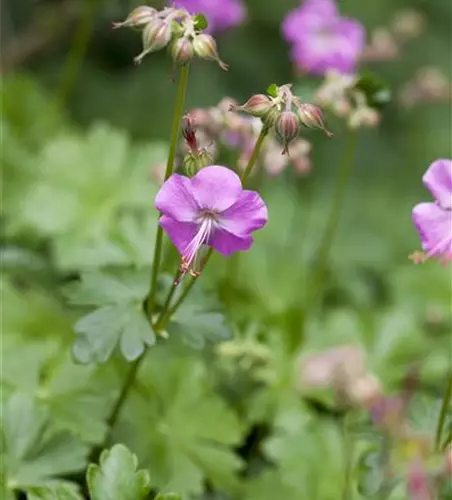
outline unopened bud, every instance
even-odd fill
[[[134,60],[139,65],[146,54],[160,50],[167,46],[171,39],[172,35],[172,24],[166,20],[156,19],[154,21],[147,25],[143,32],[143,52],[138,55]]]
[[[303,125],[309,128],[319,128],[324,131],[327,136],[331,137],[333,134],[327,130],[324,123],[323,116],[321,110],[317,106],[307,103],[303,104],[300,104],[297,106],[298,110],[298,115]]]
[[[263,117],[272,109],[273,105],[271,101],[266,95],[262,94],[258,94],[251,97],[246,103],[241,106],[235,107],[231,107],[231,109],[235,109],[249,114],[256,117]]]
[[[212,164],[213,156],[209,151],[207,148],[203,148],[199,151],[198,158],[198,164],[199,168],[203,168]]]
[[[189,62],[193,58],[194,54],[193,46],[191,42],[186,38],[178,38],[172,45],[171,49],[171,53],[174,60],[175,61],[183,64]]]
[[[288,147],[291,141],[297,137],[299,133],[300,129],[300,121],[298,117],[294,112],[290,111],[283,111],[276,120],[274,126],[276,133],[283,143],[284,148],[281,154],[285,154],[289,152]]]
[[[221,69],[227,71],[228,65],[221,61],[219,57],[216,42],[214,38],[210,35],[202,33],[194,37],[193,42],[193,46],[195,54],[199,57],[203,59],[210,60],[214,61],[218,63]]]
[[[182,134],[190,150],[194,153],[198,153],[198,147],[196,135],[196,130],[193,119],[189,114],[184,117],[182,129]]]
[[[156,9],[148,6],[139,6],[132,11],[124,22],[113,23],[113,28],[128,27],[132,27],[136,28],[141,27],[146,25],[152,21],[157,11]]]
[[[276,106],[271,108],[270,109],[262,118],[263,123],[268,127],[272,127],[280,116],[281,112]]]
[[[196,160],[195,155],[191,152],[189,152],[185,157],[183,161],[183,169],[188,177],[192,177],[197,173],[198,169]]]
[[[353,381],[345,388],[345,392],[351,403],[354,404],[367,407],[371,407],[374,402],[379,401],[382,393],[381,385],[378,379],[372,374],[369,373],[358,379]]]

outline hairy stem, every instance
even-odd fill
[[[350,177],[351,172],[355,159],[357,142],[356,137],[356,132],[350,131],[348,137],[347,142],[340,167],[339,168],[338,178],[329,215],[317,253],[317,259],[312,273],[311,286],[311,297],[314,302],[322,290],[325,271],[327,265],[330,252],[340,221],[341,212],[344,204],[346,192]]]
[[[179,82],[173,119],[170,142],[170,146],[164,179],[165,181],[172,175],[174,168],[174,162],[176,154],[178,142],[180,126],[184,111],[189,69],[188,65],[181,66]],[[154,304],[155,296],[162,252],[163,240],[163,230],[158,223],[156,234],[153,263],[151,275],[150,291],[146,303],[146,309],[148,317],[150,320]]]
[[[56,104],[59,110],[63,109],[74,88],[80,68],[85,56],[92,33],[94,25],[94,17],[97,9],[100,4],[99,0],[89,1],[84,2],[80,19],[77,26],[73,42],[70,48],[68,56],[64,64],[60,78],[59,85],[56,94]]]
[[[447,415],[449,411],[452,398],[452,371],[448,377],[447,383],[440,411],[436,432],[435,442],[436,450],[439,451],[441,450],[441,440],[446,420]]]

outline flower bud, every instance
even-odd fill
[[[300,121],[298,117],[294,112],[290,111],[283,111],[276,120],[274,126],[276,133],[283,143],[284,147],[282,154],[288,154],[288,147],[290,142],[297,137],[300,129]]]
[[[273,105],[272,101],[264,94],[258,94],[251,97],[246,103],[241,106],[236,107],[234,106],[231,107],[232,110],[236,109],[237,110],[242,111],[256,117],[262,117],[268,112],[272,109]]]
[[[113,28],[128,27],[132,27],[136,28],[141,27],[146,25],[152,21],[157,11],[156,9],[148,6],[139,6],[132,11],[124,22],[113,23]]]
[[[196,135],[196,130],[193,119],[189,114],[184,117],[182,129],[182,134],[191,152],[196,153],[198,152],[198,145]]]
[[[297,106],[298,110],[298,115],[303,125],[309,128],[319,128],[325,132],[328,137],[331,137],[333,134],[326,129],[323,119],[322,111],[317,106],[307,103],[303,104],[300,104]]]
[[[143,32],[143,50],[134,60],[136,64],[140,63],[146,54],[157,51],[167,46],[171,39],[172,35],[172,24],[166,20],[159,19],[155,19],[147,25]]]
[[[192,177],[197,173],[198,169],[196,160],[195,155],[191,152],[190,152],[184,157],[183,164],[183,169],[188,177]]]
[[[183,64],[189,62],[193,58],[194,54],[192,43],[186,38],[178,38],[172,45],[171,49],[171,53],[174,61],[178,62]]]
[[[215,61],[219,64],[220,68],[226,71],[228,69],[228,65],[221,61],[219,57],[216,42],[214,38],[210,35],[202,33],[194,37],[193,42],[193,46],[195,54],[199,57],[203,59]]]
[[[281,114],[281,111],[277,108],[279,107],[273,106],[262,118],[262,120],[265,126],[270,127],[274,125]]]

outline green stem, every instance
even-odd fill
[[[441,438],[443,434],[443,431],[449,409],[450,403],[452,399],[452,371],[448,377],[447,384],[442,403],[436,431],[436,436],[435,440],[436,450],[440,452],[441,446]]]
[[[339,170],[338,179],[329,215],[317,254],[317,260],[312,273],[311,290],[311,297],[314,301],[321,291],[323,283],[325,270],[328,261],[329,255],[338,227],[352,168],[353,167],[356,153],[357,139],[356,132],[350,131],[342,160]]]
[[[102,451],[108,444],[111,439],[113,430],[118,418],[123,405],[135,381],[139,367],[140,367],[145,357],[145,350],[133,363],[128,366],[129,369],[118,396],[110,413],[106,421],[108,427],[108,431],[101,446],[95,446],[90,454],[90,462],[97,462],[100,454]]]
[[[344,500],[349,500],[352,498],[351,491],[352,471],[353,463],[353,454],[354,452],[353,441],[351,433],[350,419],[350,415],[345,415],[342,422],[342,426],[343,440],[345,464],[344,465],[344,484],[342,498]]]
[[[197,279],[198,278],[192,277],[191,280],[185,288],[181,295],[174,305],[170,308],[164,307],[154,327],[156,331],[164,329],[168,321],[183,303],[193,287]],[[247,165],[241,176],[242,185],[244,185],[252,170],[260,154],[263,143],[269,131],[268,127],[264,126],[261,131],[255,144],[254,148]],[[210,247],[201,265],[200,271],[202,272],[213,254],[213,249]],[[168,295],[165,304],[169,305],[174,292],[175,287],[173,286]]]
[[[244,185],[250,174],[258,158],[264,141],[269,131],[268,127],[264,126],[263,127],[259,135],[247,165],[244,171],[241,176],[242,184]]]
[[[177,150],[181,118],[183,117],[189,70],[189,65],[183,65],[181,68],[178,88],[172,126],[170,142],[170,146],[164,179],[165,181],[172,175],[174,167],[174,162]],[[146,304],[146,310],[150,320],[154,304],[155,296],[162,252],[163,240],[163,230],[158,223],[156,234],[153,263],[151,275],[150,289]]]
[[[85,56],[92,33],[94,25],[94,15],[99,4],[99,0],[93,1],[86,0],[83,5],[81,18],[77,26],[73,42],[63,68],[56,94],[56,103],[58,110],[62,110],[72,92],[76,81],[79,70]]]

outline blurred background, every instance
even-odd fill
[[[267,455],[294,479],[299,469],[291,443],[301,439],[317,458],[318,469],[306,469],[318,483],[329,484],[323,457],[335,454],[326,442],[320,452],[308,434],[291,435],[293,384],[290,373],[298,350],[317,351],[349,342],[365,348],[370,366],[388,393],[400,392],[410,366],[420,366],[419,387],[436,404],[443,392],[444,380],[450,366],[450,275],[436,261],[415,267],[407,257],[421,245],[410,218],[413,205],[432,198],[420,181],[429,164],[437,158],[451,158],[451,2],[444,0],[338,0],[341,13],[358,19],[366,28],[369,44],[375,34],[390,30],[400,12],[416,12],[414,31],[395,56],[362,62],[359,71],[370,71],[387,85],[391,95],[377,127],[358,129],[358,150],[328,264],[320,313],[308,318],[309,285],[306,277],[330,212],[347,131],[343,121],[326,112],[326,120],[335,137],[328,139],[319,131],[306,130],[303,135],[312,145],[309,171],[297,172],[290,165],[278,175],[256,175],[253,181],[269,206],[270,219],[250,252],[224,262],[218,255],[203,277],[201,290],[219,299],[229,330],[225,333],[223,317],[185,313],[179,324],[188,328],[181,337],[192,351],[183,354],[170,342],[153,350],[141,381],[151,395],[147,408],[136,396],[114,436],[129,445],[144,464],[152,463],[156,486],[201,495],[189,498],[224,499],[223,492],[235,491],[234,474],[209,468],[214,459],[207,454],[193,483],[189,466],[175,479],[171,477],[170,451],[177,440],[157,426],[149,431],[149,414],[166,424],[173,400],[167,395],[189,380],[188,394],[227,402],[228,408],[213,414],[210,424],[229,411],[225,426],[235,428],[225,445],[247,461],[247,474],[258,478],[242,498],[264,500],[268,484],[285,484],[285,476],[267,484],[258,473],[267,465],[260,445],[269,435],[273,437]],[[2,372],[5,399],[18,390],[29,393],[47,405],[54,421],[81,436],[86,443],[101,443],[105,430],[105,409],[126,368],[123,360],[85,375],[76,392],[71,385],[83,367],[71,365],[72,325],[82,312],[68,306],[62,287],[88,270],[110,267],[131,266],[147,269],[151,263],[156,217],[152,202],[159,185],[155,169],[166,160],[176,86],[175,69],[165,51],[147,56],[139,67],[132,60],[141,50],[141,34],[128,29],[112,30],[112,22],[123,20],[139,2],[114,0],[1,0],[2,221],[3,332],[2,354],[10,361]],[[300,4],[294,0],[246,0],[246,22],[216,35],[221,58],[231,66],[225,73],[215,64],[197,59],[190,70],[187,109],[216,106],[226,95],[243,102],[251,95],[264,92],[270,84],[294,83],[294,91],[308,101],[321,80],[300,73],[291,62],[288,43],[281,37],[281,23],[288,12]],[[193,422],[177,421],[185,433],[200,433],[205,414],[188,404],[179,412],[192,415]],[[179,257],[168,245],[165,269],[172,273]],[[305,496],[311,500],[338,500],[334,488],[327,493]],[[205,477],[218,486],[218,497],[207,486],[204,497],[199,493]],[[272,434],[272,425],[282,416],[283,438]],[[209,342],[228,339],[212,358]],[[289,479],[287,500],[302,498]],[[98,403],[86,402],[82,391],[93,392]],[[424,428],[433,429],[435,417],[424,420]],[[240,426],[231,424],[233,410],[240,418]],[[171,375],[168,385],[160,375],[167,370]],[[286,339],[290,353],[278,349]],[[196,304],[211,304],[203,295]],[[67,411],[80,405],[84,412]],[[163,1],[148,4],[162,8]],[[303,459],[312,462],[307,450]]]

